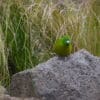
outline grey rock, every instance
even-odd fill
[[[29,97],[33,97],[33,96],[42,98],[42,100],[100,100],[100,58],[95,56],[94,56],[85,50],[83,49],[79,51],[66,57],[59,57],[57,56],[50,59],[48,61],[38,65],[35,68],[21,72],[18,73],[13,76],[12,79],[9,92],[11,96]]]
[[[0,96],[0,100],[40,100],[42,99],[34,98],[35,97],[27,98],[22,98],[16,97],[12,97],[8,95],[3,94],[1,95]]]
[[[0,85],[0,95],[6,93],[7,91],[5,87],[4,89],[4,87]]]

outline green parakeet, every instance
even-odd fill
[[[66,36],[63,36],[55,41],[54,45],[53,46],[53,50],[57,55],[62,56],[67,56],[71,53],[72,49],[72,45],[70,36],[68,35],[64,35]]]

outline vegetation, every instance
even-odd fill
[[[99,12],[100,6],[100,0],[88,0],[80,4],[81,3],[75,3],[75,0],[71,1],[73,2],[68,2],[71,0],[65,0],[64,3],[57,2],[53,2],[53,0],[50,1],[46,0],[1,0],[0,3],[0,83],[4,85],[4,86],[8,86],[8,85],[10,81],[10,77],[15,73],[33,67],[39,63],[44,61],[51,57],[53,55],[52,50],[52,46],[55,40],[56,39],[61,36],[67,33],[68,34],[70,35],[73,41],[73,52],[74,52],[79,49],[84,48],[91,52],[92,53],[97,56],[100,56],[100,10]]]

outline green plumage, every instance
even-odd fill
[[[62,56],[67,56],[71,53],[72,49],[71,37],[70,39],[69,35],[66,35],[56,40],[53,46],[53,50],[57,55]]]

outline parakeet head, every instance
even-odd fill
[[[71,44],[71,40],[69,36],[67,35],[62,37],[62,41],[65,46],[69,46]]]

